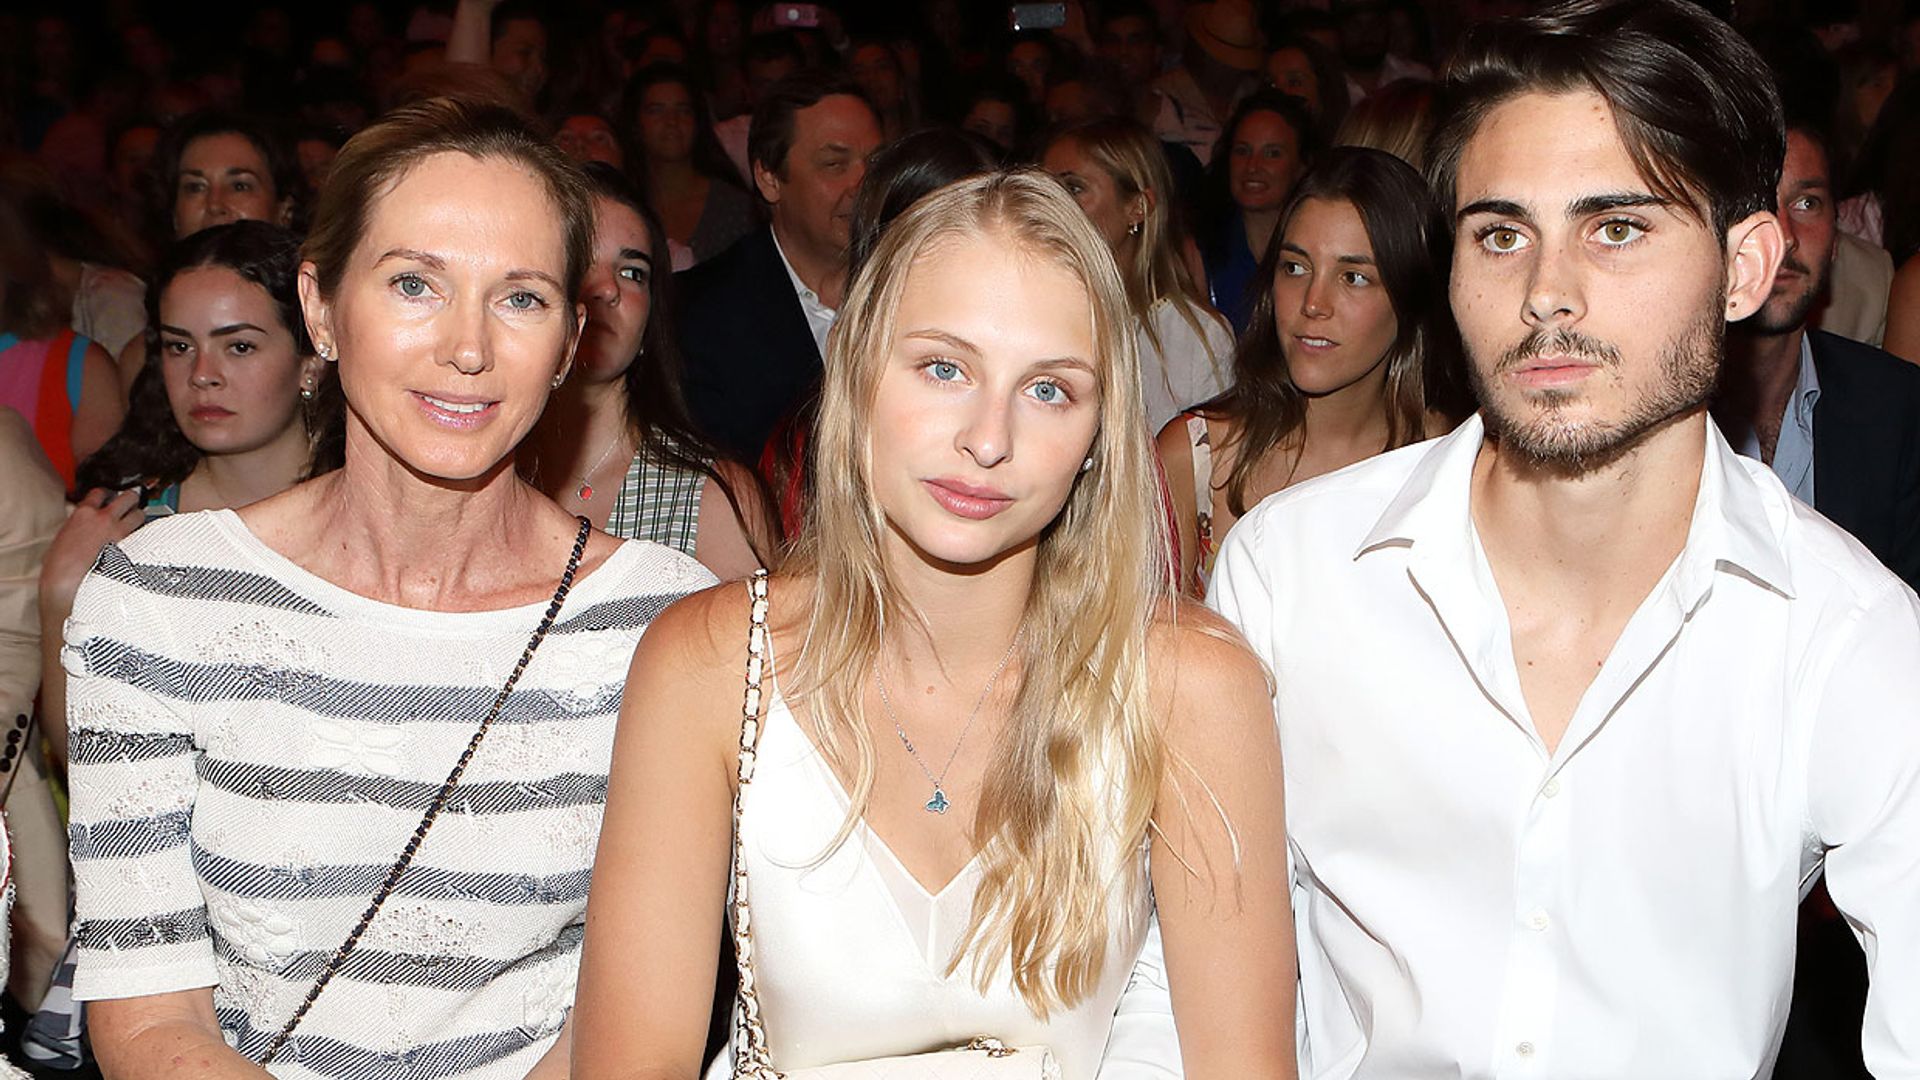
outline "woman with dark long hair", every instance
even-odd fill
[[[631,78],[623,96],[620,130],[638,148],[638,161],[629,161],[630,169],[663,222],[668,241],[692,254],[688,266],[718,254],[754,227],[754,203],[715,134],[703,91],[690,70],[678,64],[660,63],[644,68]]]
[[[170,247],[148,290],[148,329],[143,340],[149,357],[132,387],[130,407],[120,431],[78,466],[75,489],[83,493],[71,518],[51,546],[42,571],[40,607],[47,673],[57,672],[61,627],[70,613],[76,589],[106,543],[121,541],[145,521],[183,511],[243,507],[340,465],[343,436],[337,385],[313,352],[296,294],[299,238],[276,224],[243,221],[201,230]],[[66,756],[64,680],[49,677],[43,687],[43,706],[56,756]]]
[[[756,477],[747,469],[725,460],[698,435],[687,418],[678,380],[680,366],[670,319],[672,282],[664,230],[631,183],[613,167],[592,161],[583,167],[594,196],[596,222],[593,259],[581,291],[588,316],[571,376],[553,396],[528,441],[522,465],[527,477],[563,507],[618,537],[654,540],[694,556],[723,579],[745,575],[771,558],[773,531]]]
[[[1452,330],[1446,315],[1447,227],[1422,178],[1410,166],[1383,151],[1340,147],[1302,177],[1283,209],[1275,237],[1260,267],[1251,322],[1235,353],[1233,389],[1167,424],[1158,439],[1177,525],[1176,539],[1183,586],[1196,596],[1204,593],[1217,537],[1258,501],[1284,487],[1442,432],[1447,420],[1432,408],[1429,369],[1444,368],[1452,352]]]
[[[1250,286],[1273,236],[1282,208],[1295,181],[1312,162],[1319,142],[1312,119],[1301,100],[1271,88],[1248,95],[1236,106],[1223,130],[1209,167],[1211,220],[1201,241],[1212,302],[1240,334],[1246,331],[1254,299]]]

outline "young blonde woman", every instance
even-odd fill
[[[795,554],[769,585],[770,661],[743,785],[742,673],[748,656],[749,588],[736,584],[697,595],[664,614],[633,658],[595,876],[575,1022],[574,1077],[698,1074],[729,872],[735,791],[755,997],[768,1065],[781,1071],[931,1051],[984,1036],[1052,1052],[1066,1080],[1124,1073],[1117,1056],[1196,1076],[1293,1076],[1293,967],[1279,755],[1264,676],[1209,614],[1171,596],[1124,288],[1102,241],[1054,181],[1032,172],[965,179],[921,200],[895,222],[853,284],[834,336],[814,449],[815,497]],[[1143,1039],[1132,1000],[1115,1020],[1156,901],[1178,1045],[1164,1021]],[[753,1045],[736,1032],[736,1063],[752,1073]]]
[[[1145,126],[1127,119],[1104,119],[1064,130],[1048,141],[1041,164],[1064,184],[1111,249],[1119,268],[1135,323],[1144,389],[1144,415],[1154,431],[1184,408],[1220,395],[1230,384],[1233,335],[1228,323],[1210,308],[1196,271],[1199,259],[1188,260],[1190,242],[1175,199],[1174,181],[1159,141]]]
[[[1203,597],[1217,540],[1249,509],[1274,491],[1447,430],[1447,413],[1465,413],[1449,392],[1456,370],[1452,328],[1444,308],[1448,253],[1445,223],[1421,176],[1404,162],[1383,151],[1350,147],[1333,150],[1301,178],[1287,202],[1252,289],[1256,298],[1248,331],[1238,346],[1233,390],[1167,424],[1158,439],[1176,526],[1176,549],[1184,588]]]

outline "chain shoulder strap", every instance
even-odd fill
[[[590,520],[579,517],[579,529],[567,565],[546,610],[521,655],[470,740],[428,806],[397,860],[393,863],[355,927],[327,963],[308,994],[268,1046],[259,1063],[268,1065],[287,1046],[294,1032],[343,965],[411,865],[427,833],[437,819],[526,668],[556,620],[569,593],[591,531]]]
[[[781,1074],[772,1067],[753,971],[753,941],[747,893],[747,878],[742,847],[742,798],[756,768],[763,699],[762,683],[768,654],[768,574],[762,568],[746,581],[750,600],[750,621],[741,725],[738,750],[737,783],[732,809],[733,821],[731,927],[738,974],[738,986],[734,1016],[734,1080],[781,1080]]]

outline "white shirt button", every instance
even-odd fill
[[[1535,1051],[1535,1045],[1528,1041],[1522,1041],[1516,1045],[1515,1052],[1518,1056],[1525,1057],[1531,1057]]]
[[[1535,931],[1546,931],[1552,923],[1546,910],[1536,908],[1526,916],[1525,924],[1528,928]]]
[[[1548,779],[1541,789],[1541,794],[1546,798],[1551,799],[1555,797],[1559,794],[1561,789],[1557,777]]]

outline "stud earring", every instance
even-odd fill
[[[318,357],[324,362],[332,362],[334,358],[330,347],[324,344],[316,343],[315,350]]]
[[[1135,221],[1130,224],[1127,231],[1128,235],[1137,237],[1143,232],[1143,223],[1139,221]]]
[[[1083,474],[1089,472],[1092,468],[1094,463],[1092,457],[1090,456],[1084,459],[1079,471]]]
[[[310,385],[301,387],[300,396],[304,401],[311,402],[315,396],[315,389]]]
[[[555,376],[550,385],[552,389],[558,389],[564,383],[566,376],[565,372]]]

